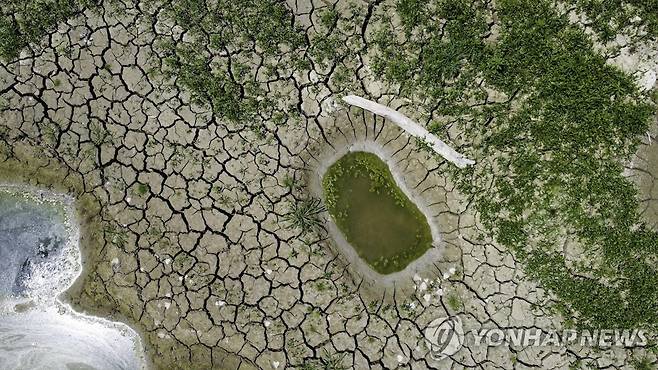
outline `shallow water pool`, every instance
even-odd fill
[[[382,274],[388,274],[402,270],[411,262],[424,254],[432,246],[432,233],[426,217],[398,186],[387,164],[373,153],[356,151],[349,153],[337,160],[326,172],[323,179],[323,188],[328,210],[336,224],[349,243],[366,262],[376,271]]]

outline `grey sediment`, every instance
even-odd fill
[[[65,197],[70,199],[73,214],[66,216],[71,218],[71,224],[77,228],[78,239],[77,248],[79,252],[80,262],[79,274],[73,279],[69,286],[61,291],[56,298],[58,302],[70,310],[72,315],[80,315],[100,320],[108,321],[117,326],[123,326],[136,334],[136,349],[145,369],[154,369],[150,355],[150,344],[145,338],[145,333],[137,322],[122,314],[117,309],[112,307],[112,301],[106,297],[101,297],[102,292],[94,291],[100,299],[95,299],[93,304],[86,285],[90,283],[92,267],[98,263],[99,252],[102,248],[102,241],[99,237],[103,231],[101,220],[100,206],[92,195],[84,192],[82,182],[72,176],[66,174],[69,172],[58,163],[52,160],[46,165],[33,163],[38,160],[26,160],[35,165],[25,165],[24,161],[20,166],[13,158],[0,162],[0,188],[13,188],[22,193],[42,193],[55,196],[62,199]],[[103,300],[106,304],[96,304]],[[36,150],[33,146],[27,151]]]

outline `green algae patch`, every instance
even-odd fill
[[[323,178],[323,188],[328,211],[348,242],[365,261],[376,271],[382,274],[388,274],[402,270],[411,262],[421,256],[432,246],[432,236],[430,227],[425,216],[397,185],[387,165],[377,155],[366,152],[351,152],[339,159],[328,169]]]

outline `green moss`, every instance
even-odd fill
[[[318,281],[320,282],[316,282],[316,288],[319,292],[323,292],[327,290],[328,286],[327,285],[324,281]]]
[[[341,158],[328,169],[323,179],[325,198],[329,212],[346,239],[363,259],[379,273],[387,274],[401,270],[431,247],[432,239],[430,228],[425,217],[416,206],[402,191],[397,185],[387,165],[374,154],[363,152],[352,152]]]
[[[460,297],[455,293],[451,293],[451,294],[447,296],[447,305],[454,311],[459,311],[462,307],[462,301]]]
[[[138,194],[142,195],[142,196],[148,193],[149,189],[148,185],[140,183],[137,187],[137,190]]]

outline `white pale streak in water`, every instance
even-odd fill
[[[67,197],[35,190],[27,192],[19,188],[8,186],[0,186],[1,202],[6,208],[0,210],[0,233],[21,230],[28,234],[21,235],[34,243],[33,233],[53,234],[59,228],[53,228],[48,222],[64,224],[66,239],[60,251],[41,260],[36,257],[29,276],[23,283],[22,295],[12,296],[0,291],[0,369],[139,369],[144,367],[143,354],[138,335],[126,325],[99,318],[77,313],[68,305],[57,300],[59,294],[69,288],[81,272],[81,257],[78,247],[79,231],[72,217],[72,200]],[[0,248],[8,248],[1,254],[7,256],[18,255],[16,263],[21,264],[23,249],[12,254],[11,248],[24,248],[19,239],[11,239],[6,233],[0,241]],[[13,197],[27,208],[33,210],[32,214],[23,209],[12,213],[8,206],[7,197]],[[0,271],[0,278],[9,279],[16,275],[9,270]],[[44,214],[51,216],[43,224]],[[5,263],[2,268],[12,268]],[[24,222],[28,218],[34,222]],[[14,264],[13,269],[21,269]]]

